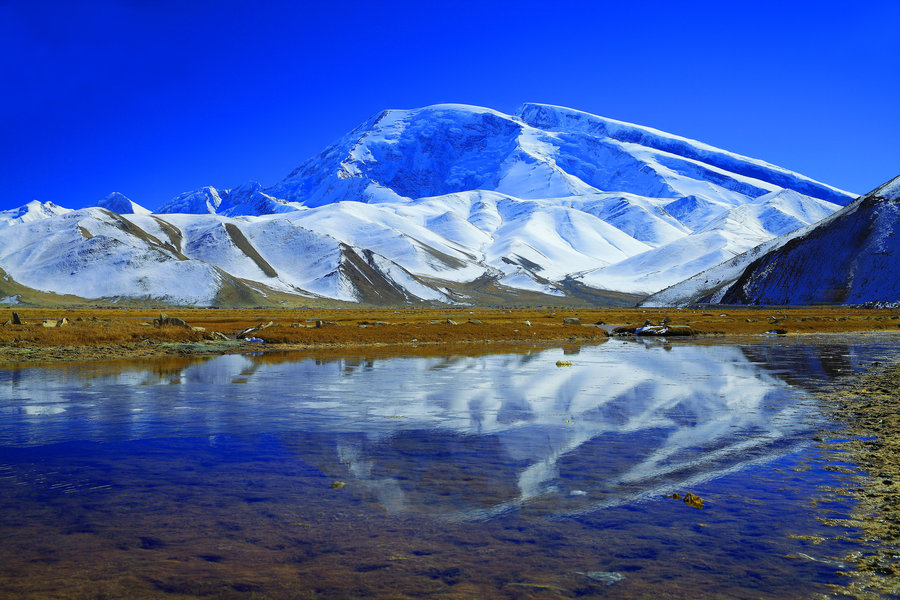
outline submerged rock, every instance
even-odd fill
[[[578,572],[581,574],[594,581],[604,583],[609,586],[619,582],[626,578],[624,574],[618,572],[602,571],[590,571],[588,572]]]
[[[690,506],[695,508],[702,509],[703,507],[703,499],[689,492],[684,497],[684,502]]]

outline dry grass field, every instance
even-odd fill
[[[758,335],[774,330],[795,334],[893,331],[900,332],[900,310],[882,310],[839,307],[767,308],[711,307],[704,309],[551,309],[417,308],[255,309],[170,309],[167,314],[184,320],[189,326],[154,326],[153,321],[161,315],[158,310],[132,308],[26,309],[15,310],[22,324],[12,324],[12,309],[0,314],[6,324],[0,325],[0,362],[26,362],[229,351],[245,350],[251,343],[224,342],[240,337],[242,332],[261,325],[268,326],[245,335],[265,341],[253,349],[344,348],[386,346],[421,347],[455,345],[586,343],[601,341],[616,326],[640,326],[648,320],[655,324],[665,319],[672,325],[689,326],[695,335]],[[53,327],[46,326],[64,319],[69,323]],[[565,323],[566,319],[578,319],[578,323]]]

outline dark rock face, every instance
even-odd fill
[[[873,302],[893,302],[900,299],[900,238],[897,234],[900,227],[900,198],[885,198],[878,194],[883,187],[857,200],[807,233],[764,255],[753,262],[723,296],[721,302],[727,304],[745,304],[800,305],[821,303],[850,304]]]

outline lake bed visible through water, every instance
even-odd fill
[[[848,457],[825,442],[836,429],[811,389],[900,354],[892,335],[803,338],[756,338],[726,343],[611,340],[596,346],[471,356],[319,359],[300,354],[234,355],[0,370],[0,597],[21,598],[573,598],[803,598],[839,595],[851,569],[846,557],[864,551],[821,522],[849,515],[853,499],[822,491],[845,487],[857,470]],[[702,507],[682,501],[688,492],[702,499]]]

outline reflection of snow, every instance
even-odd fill
[[[33,444],[76,439],[107,440],[170,436],[310,432],[334,441],[337,457],[349,477],[365,485],[389,511],[424,510],[458,518],[480,518],[558,494],[566,500],[565,512],[624,502],[781,455],[795,445],[804,409],[796,400],[803,396],[746,358],[738,346],[720,346],[641,344],[613,340],[565,358],[575,364],[570,368],[555,368],[560,352],[554,349],[530,355],[316,361],[266,363],[264,358],[225,355],[176,370],[134,371],[113,375],[30,369],[0,376],[0,392],[8,398],[0,423],[0,444]],[[388,442],[404,432],[450,438],[455,449],[487,438],[496,442],[478,460],[509,466],[503,500],[487,507],[463,504],[444,508],[431,502],[432,482],[399,481],[391,469],[396,460]],[[403,455],[403,461],[441,460],[452,466],[471,458],[462,453],[436,457]]]

